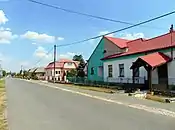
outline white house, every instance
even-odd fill
[[[159,87],[163,89],[167,89],[169,85],[175,85],[175,59],[175,31],[171,30],[170,31],[170,32],[166,34],[156,37],[149,39],[142,39],[142,38],[134,40],[129,41],[126,43],[127,45],[124,52],[119,53],[107,56],[103,58],[102,57],[103,65],[103,75],[104,81],[109,82],[130,83],[134,83],[143,84],[147,81],[150,86],[150,84],[155,86],[159,84]]]
[[[67,71],[71,70],[72,69],[76,69],[78,66],[78,62],[72,60],[66,59],[61,59],[57,61],[56,60],[55,67],[55,77],[56,79],[54,80],[59,81],[66,81],[66,75]],[[45,79],[48,80],[53,80],[54,78],[54,62],[50,62],[52,63],[49,63],[47,67],[45,69],[46,74],[45,75]]]

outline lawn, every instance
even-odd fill
[[[0,80],[0,130],[7,130],[7,120],[5,119],[5,115],[4,114],[6,106],[5,103],[6,98],[5,93],[5,81],[4,80]]]

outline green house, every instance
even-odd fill
[[[106,36],[104,36],[100,41],[90,57],[88,61],[88,72],[87,74],[88,80],[95,81],[103,81],[103,61],[101,59],[110,55],[123,52],[125,51],[127,45],[126,44],[126,43],[128,40],[117,38],[110,37]]]

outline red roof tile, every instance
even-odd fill
[[[138,39],[127,42],[127,46],[128,50],[129,51],[118,54],[114,54],[103,58],[102,60],[110,59],[119,57],[138,53],[146,52],[154,50],[162,49],[166,48],[173,47],[175,46],[175,31],[171,32],[173,33],[169,33],[153,38],[147,40],[143,39]],[[172,34],[172,41],[173,41],[171,44],[171,34]]]
[[[105,36],[103,37],[105,38],[117,45],[119,48],[126,48],[127,46],[127,44],[126,44],[129,40],[118,38],[111,37]]]
[[[58,68],[63,68],[64,66],[64,64],[69,62],[70,64],[70,62],[75,64],[77,68],[78,64],[78,63],[79,62],[68,59],[60,59],[60,60],[55,62],[55,67]],[[49,63],[45,69],[53,69],[54,67],[54,62],[50,62],[52,63]]]
[[[171,59],[171,58],[164,54],[159,52],[157,52],[155,53],[150,54],[143,56],[142,56],[137,59],[140,59],[144,61],[152,67],[155,68],[153,67],[157,67],[166,63],[170,61]]]

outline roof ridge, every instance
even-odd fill
[[[169,32],[164,34],[154,37],[144,40],[147,41],[152,40],[158,38],[171,34],[171,32]],[[173,32],[174,32],[174,31],[173,30]]]
[[[124,40],[130,41],[130,40],[118,37],[106,36],[102,36],[105,38],[111,38]]]

